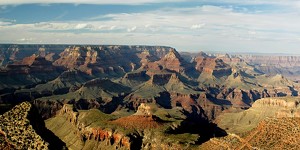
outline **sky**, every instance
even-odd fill
[[[179,51],[188,51],[193,52],[202,51],[256,53],[281,53],[300,54],[300,0],[163,0],[76,0],[0,0],[0,43],[33,44],[93,44],[100,45],[104,44],[123,45],[155,45],[170,46],[175,48]]]

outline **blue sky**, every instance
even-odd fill
[[[69,44],[106,44],[129,45],[163,45],[175,47],[178,51],[196,51],[241,52],[282,53],[289,53],[300,54],[300,1],[296,0],[253,0],[249,1],[243,0],[169,0],[162,1],[158,0],[112,0],[108,1],[100,0],[77,0],[75,4],[72,0],[0,0],[0,43],[18,43]]]

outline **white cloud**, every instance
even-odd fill
[[[51,23],[43,22],[38,23],[34,24],[34,27],[41,28],[53,28],[53,24]]]
[[[75,27],[75,29],[82,29],[86,27],[88,25],[86,24],[77,24]]]
[[[117,28],[117,26],[113,25],[108,29],[113,30]]]
[[[94,28],[94,26],[90,24],[82,23],[80,23],[76,25],[75,28],[76,29],[90,29]]]
[[[36,40],[36,38],[28,37],[30,38],[23,38],[17,40],[21,43],[29,43]]]
[[[138,28],[135,26],[132,27],[127,29],[128,32],[132,32],[136,30]]]
[[[0,27],[3,26],[7,26],[13,24],[10,22],[0,21]]]
[[[199,29],[205,26],[205,24],[203,23],[201,24],[195,24],[190,27],[192,29]]]

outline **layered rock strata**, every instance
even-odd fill
[[[99,148],[110,149],[130,149],[134,146],[134,142],[135,136],[133,135],[127,135],[121,132],[115,131],[112,129],[104,127],[106,126],[97,125],[97,121],[102,121],[97,119],[100,112],[97,110],[91,110],[83,112],[79,111],[75,109],[70,105],[65,104],[55,117],[47,120],[46,123],[47,127],[51,130],[57,135],[65,142],[69,148],[74,149],[95,149]],[[90,120],[86,120],[85,117],[90,118],[93,113],[95,115],[93,119],[94,121]],[[65,125],[69,126],[67,130],[65,130]]]

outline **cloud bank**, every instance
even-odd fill
[[[50,43],[93,44],[115,44],[164,45],[173,46],[182,51],[193,50],[236,51],[275,52],[299,53],[300,41],[300,22],[299,17],[300,11],[294,10],[284,11],[291,6],[284,5],[283,13],[274,11],[266,12],[257,12],[245,7],[245,9],[235,8],[240,6],[232,6],[200,5],[202,6],[184,7],[166,7],[155,10],[127,13],[108,13],[104,15],[97,15],[83,20],[59,21],[47,21],[31,23],[17,23],[16,21],[7,19],[0,19],[0,31],[2,35],[0,38],[0,43]],[[252,3],[267,3],[267,1],[252,1]],[[234,3],[239,1],[226,1]],[[278,0],[276,4],[283,2]]]

